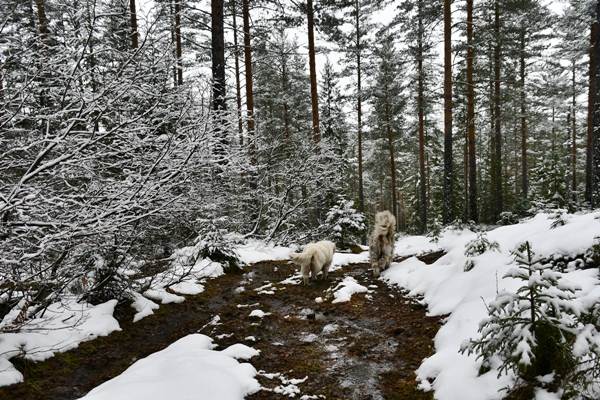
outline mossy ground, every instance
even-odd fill
[[[399,290],[373,278],[366,264],[349,265],[330,274],[328,281],[313,281],[307,286],[280,283],[296,273],[296,268],[286,261],[266,261],[247,267],[244,275],[226,275],[207,281],[204,293],[187,297],[184,303],[163,305],[153,315],[132,323],[134,312],[129,306],[120,307],[115,314],[123,330],[80,345],[77,349],[58,354],[44,362],[36,363],[26,360],[12,360],[25,377],[25,382],[0,389],[0,399],[77,399],[96,386],[120,374],[137,360],[162,349],[184,336],[198,332],[211,336],[222,350],[235,343],[243,343],[260,350],[261,354],[249,362],[259,371],[265,371],[256,377],[265,389],[247,398],[252,399],[279,399],[288,397],[274,391],[278,387],[285,386],[285,379],[307,379],[297,385],[303,394],[323,396],[328,399],[433,399],[432,394],[419,391],[413,372],[423,360],[434,352],[433,339],[440,325],[440,318],[426,317],[424,307],[403,295]],[[332,304],[329,293],[346,275],[351,275],[361,284],[370,288],[370,293],[354,294],[350,302]],[[270,314],[260,318],[248,316],[254,308]],[[207,324],[217,315],[221,318],[218,325]],[[320,304],[314,300],[318,297],[325,299]],[[262,292],[254,290],[269,284]]]

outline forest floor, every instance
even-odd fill
[[[163,305],[151,315],[133,324],[134,311],[130,306],[117,307],[115,314],[123,330],[82,344],[77,348],[38,363],[25,360],[11,360],[24,375],[24,383],[0,388],[0,399],[77,399],[102,383],[120,374],[134,362],[164,348],[184,336],[197,332],[211,336],[220,350],[236,343],[243,343],[262,352],[248,361],[259,371],[257,378],[263,389],[247,398],[252,399],[279,399],[307,395],[311,398],[342,399],[433,399],[432,393],[418,390],[414,372],[423,360],[434,353],[433,340],[444,317],[427,317],[425,307],[417,299],[405,297],[401,290],[374,278],[367,264],[350,264],[331,273],[327,281],[313,281],[307,286],[282,282],[297,273],[296,268],[284,260],[259,262],[246,268],[244,274],[223,276],[206,281],[204,293],[194,296],[186,296],[184,303]],[[349,302],[333,303],[326,296],[346,276],[353,276],[358,283],[369,288],[369,293],[354,294]],[[441,252],[418,257],[427,264],[441,258]],[[249,316],[254,309],[266,313],[263,317]],[[314,300],[319,297],[326,299],[319,303]]]

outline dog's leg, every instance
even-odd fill
[[[380,275],[380,269],[378,264],[376,263],[372,265],[373,272],[373,276],[376,278],[378,278]]]
[[[301,271],[303,278],[304,285],[308,285],[309,281],[309,274],[310,264],[308,265],[302,265],[301,267]]]
[[[385,254],[379,261],[379,263],[378,268],[382,271],[386,269],[389,265],[389,259]]]
[[[330,267],[331,263],[329,263],[325,265],[322,270],[323,272],[323,280],[326,281],[328,277],[328,271]]]

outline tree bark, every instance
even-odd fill
[[[137,22],[136,7],[135,0],[130,0],[130,11],[131,31],[132,48],[137,50],[138,46],[138,39]]]
[[[181,20],[180,15],[181,11],[180,4],[180,0],[174,0],[175,14],[175,26],[176,48],[176,59],[177,73],[177,83],[179,86],[183,85],[183,76],[182,53],[181,24]]]
[[[572,175],[572,198],[575,203],[577,199],[576,193],[577,189],[576,159],[577,161],[576,152],[577,147],[576,144],[576,83],[576,75],[575,60],[573,60],[572,81],[573,92],[572,97],[571,123],[572,133],[572,146],[571,153]]]
[[[418,82],[418,96],[417,100],[418,116],[419,155],[419,185],[420,189],[419,204],[420,232],[425,233],[427,229],[427,196],[426,187],[425,164],[425,143],[424,120],[424,104],[423,93],[424,89],[423,74],[423,47],[422,43],[423,31],[423,26],[421,13],[422,11],[422,0],[418,0],[419,13],[418,28],[418,60],[417,64]]]
[[[392,210],[393,214],[398,222],[398,214],[396,188],[396,177],[395,160],[394,153],[393,136],[393,132],[391,127],[391,123],[392,117],[389,110],[389,103],[390,99],[386,98],[386,112],[388,140],[390,156],[391,176],[392,206]],[[399,228],[398,223],[396,228]]]
[[[467,109],[468,131],[469,177],[469,217],[473,222],[478,222],[477,185],[476,157],[475,146],[475,121],[474,90],[473,67],[474,60],[473,43],[473,0],[467,0],[467,63]]]
[[[528,188],[529,184],[528,179],[527,150],[527,132],[526,111],[526,107],[525,103],[526,99],[525,88],[525,28],[522,26],[520,34],[520,81],[521,119],[521,153],[522,175],[521,195],[523,199],[528,199]]]
[[[237,110],[238,120],[239,142],[240,146],[243,146],[244,142],[243,129],[243,122],[241,108],[242,110],[241,89],[240,76],[239,55],[239,51],[237,31],[237,21],[236,0],[232,0],[233,27],[234,49],[235,67],[236,89]]]
[[[356,46],[357,68],[357,116],[358,138],[358,154],[359,196],[359,212],[364,215],[365,210],[364,201],[363,178],[362,141],[362,103],[361,95],[362,97],[361,88],[361,57],[360,34],[360,9],[359,0],[355,0],[356,20],[355,18],[356,28]],[[361,242],[364,246],[366,243],[366,232],[363,230],[361,237]]]
[[[444,189],[443,212],[443,224],[450,224],[454,219],[454,202],[453,179],[453,144],[452,127],[453,123],[452,106],[452,64],[451,41],[451,0],[444,0]]]
[[[600,203],[600,192],[599,188],[600,176],[600,89],[600,37],[599,39],[600,30],[598,26],[600,23],[600,0],[597,0],[596,7],[595,23],[596,27],[594,42],[594,97],[593,140],[592,157],[593,161],[592,194],[592,207],[597,207]]]
[[[223,4],[223,0],[211,0],[211,10],[212,22],[211,26],[212,40],[212,66],[213,88],[213,99],[214,111],[218,112],[222,112],[226,110],[225,93],[225,63],[224,40],[224,27]]]
[[[315,143],[315,148],[316,152],[319,152],[319,143],[321,138],[319,122],[319,109],[318,102],[317,79],[315,55],[314,30],[313,0],[307,0],[308,26],[308,37],[309,59],[310,80],[312,109],[313,129],[313,139]]]
[[[500,22],[499,1],[495,1],[495,26],[496,42],[494,50],[494,139],[495,165],[493,166],[494,184],[494,216],[496,221],[503,210],[503,186],[502,163],[502,143],[501,120],[501,87],[500,83],[501,75],[501,56],[500,33]]]
[[[592,21],[590,29],[590,40],[589,63],[589,80],[588,99],[587,132],[586,155],[586,177],[585,200],[591,207],[592,204],[593,182],[593,149],[594,127],[594,109],[595,87],[595,57],[594,55],[595,43],[597,39],[597,23]]]
[[[253,85],[252,70],[251,42],[250,33],[249,0],[243,0],[243,14],[244,36],[244,51],[246,80],[246,96],[247,118],[247,124],[250,158],[252,165],[256,165],[257,161],[256,154],[255,131],[254,110]],[[251,182],[251,185],[255,185],[255,182]]]
[[[45,11],[45,5],[44,0],[35,0],[36,6],[37,6],[38,18],[40,38],[43,46],[47,49],[48,45],[48,38],[49,34],[48,27],[48,22]]]

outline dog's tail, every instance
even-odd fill
[[[382,231],[387,232],[394,232],[396,225],[396,220],[393,214],[386,210],[376,214],[375,221],[376,219],[376,225],[381,228]]]
[[[292,253],[291,252],[290,257],[295,263],[306,265],[310,263],[312,259],[314,253],[310,253],[304,252],[302,253]]]

